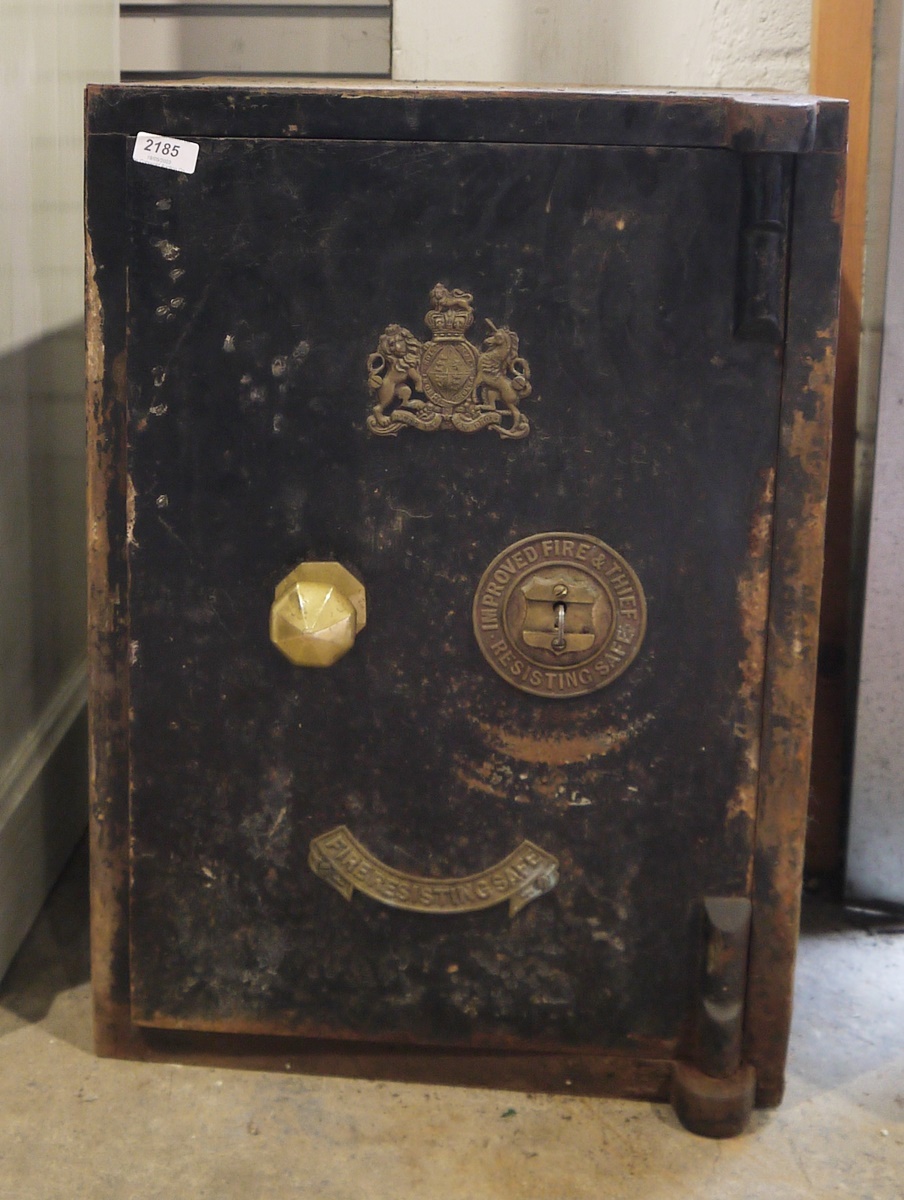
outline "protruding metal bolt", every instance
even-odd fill
[[[565,629],[565,605],[560,603],[555,606],[556,620],[556,631],[551,643],[551,648],[556,652],[564,650],[566,646]]]

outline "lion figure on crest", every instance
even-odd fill
[[[421,343],[408,329],[394,323],[387,326],[379,338],[377,351],[369,356],[367,361],[368,385],[374,393],[374,412],[379,418],[395,400],[408,405],[412,395],[412,384],[415,391],[422,391],[423,387],[420,371],[420,361],[423,348]],[[414,400],[409,407],[417,407],[422,403]]]

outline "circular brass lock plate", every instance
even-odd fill
[[[473,622],[478,645],[491,667],[512,686],[536,696],[563,699],[584,695],[610,683],[625,671],[638,653],[646,629],[646,601],[640,581],[625,559],[603,542],[586,534],[554,532],[537,534],[510,545],[489,564],[478,586],[473,607]]]

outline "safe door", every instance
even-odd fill
[[[699,1037],[700,987],[742,1012],[753,877],[776,475],[779,459],[792,157],[716,147],[357,137],[200,136],[192,173],[132,161],[133,138],[121,150],[125,271],[123,464],[126,495],[129,1020],[134,1027],[674,1061]],[[713,971],[712,945],[720,946],[730,983]]]

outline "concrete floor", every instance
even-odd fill
[[[729,1142],[709,1142],[682,1131],[669,1108],[649,1104],[351,1081],[96,1060],[91,1051],[87,951],[87,884],[84,852],[77,853],[0,989],[0,1200],[261,1200],[309,1197],[325,1200],[621,1200],[670,1198],[768,1200],[900,1200],[904,1195],[904,939],[882,925],[853,929],[838,911],[821,902],[810,905],[801,950],[788,1093],[781,1110],[756,1114],[748,1134]]]

